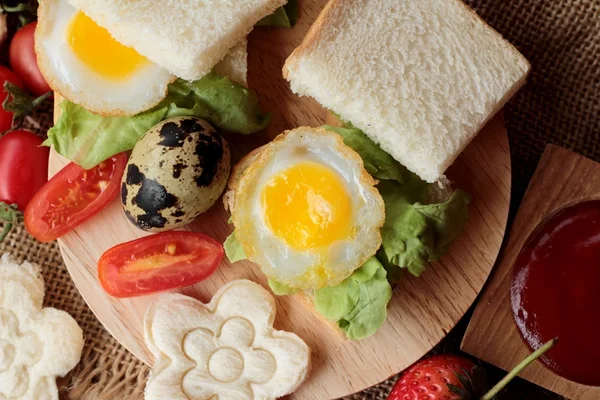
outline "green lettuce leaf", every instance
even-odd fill
[[[404,183],[414,178],[414,175],[371,140],[360,130],[351,126],[349,127],[336,127],[327,125],[322,128],[335,132],[341,136],[345,144],[353,149],[360,155],[363,160],[365,168],[374,178],[382,180],[395,180],[399,182]]]
[[[397,268],[406,269],[412,274],[418,277],[431,262],[437,260],[445,253],[461,231],[468,217],[469,196],[461,190],[443,193],[443,203],[433,203],[432,199],[434,192],[438,198],[440,190],[433,184],[426,183],[399,163],[372,141],[360,130],[349,124],[343,128],[324,126],[324,128],[337,133],[343,138],[345,144],[354,149],[362,157],[366,169],[372,176],[380,181],[377,187],[385,203],[386,213],[385,223],[381,230],[382,238],[382,246],[377,255],[388,272],[388,280],[394,284],[402,277],[402,271]]]
[[[378,251],[376,255],[377,258],[381,263],[387,272],[387,279],[392,287],[400,282],[403,278],[406,268],[400,268],[399,266],[395,265],[390,262],[385,254],[383,247],[381,247]]]
[[[57,152],[86,169],[92,168],[108,158],[118,153],[132,149],[137,142],[146,132],[150,128],[162,120],[166,114],[166,110],[162,108],[154,109],[132,117],[105,117],[94,114],[76,104],[63,100],[60,104],[62,112],[58,122],[48,132],[48,138],[42,145],[54,147]]]
[[[175,100],[170,103],[166,118],[182,115],[193,115],[206,120],[222,130],[244,134],[252,134],[265,128],[270,120],[270,115],[262,112],[255,93],[249,89],[232,81],[228,78],[219,76],[216,72],[212,72],[199,80],[192,82],[179,79],[170,85],[170,94],[176,94]]]
[[[194,116],[205,119],[221,130],[246,134],[254,133],[261,130],[268,124],[270,116],[261,111],[256,95],[250,90],[212,72],[198,81],[190,82],[179,79],[170,85],[168,95],[160,104],[149,110],[131,117],[106,117],[94,114],[79,106],[66,100],[61,103],[62,113],[56,125],[48,131],[48,138],[43,144],[47,146],[53,146],[57,152],[87,169],[92,168],[109,157],[124,151],[131,150],[148,129],[164,119],[177,116]]]
[[[413,202],[415,198],[427,196],[423,193],[410,192],[410,187],[391,181],[382,181],[377,187],[384,200],[386,211],[386,220],[381,230],[382,238],[382,248],[378,256],[384,257],[384,262],[407,269],[411,274],[418,276],[424,271],[431,261],[437,260],[446,252],[453,241],[458,236],[468,217],[468,210],[469,196],[461,190],[456,190],[446,202],[437,204],[423,204],[417,201]]]
[[[294,288],[271,279],[269,279],[268,284],[271,289],[273,293],[279,296],[290,295],[296,294],[299,290],[299,289]]]
[[[470,201],[470,196],[462,190],[456,190],[446,202],[437,204],[414,204],[415,210],[426,218],[435,235],[435,246],[430,256],[430,260],[437,260],[443,256],[460,233],[468,218],[468,205]]]
[[[326,318],[337,322],[338,326],[343,330],[348,338],[352,340],[362,340],[374,334],[385,321],[387,313],[386,307],[392,295],[392,289],[386,277],[387,273],[383,266],[376,258],[372,256],[362,267],[358,269],[348,278],[338,285],[333,287],[326,287],[316,290],[314,300],[316,310]]]
[[[227,238],[224,243],[224,247],[225,253],[227,257],[231,263],[235,263],[235,262],[247,259],[247,256],[243,247],[240,242],[236,238],[233,231]]]
[[[349,314],[359,301],[360,297],[360,289],[357,281],[348,277],[341,283],[335,286],[324,287],[315,291],[314,302],[315,307],[322,316],[329,320],[336,321],[342,319],[345,315]]]
[[[297,0],[289,0],[287,4],[277,9],[274,13],[267,16],[260,20],[256,25],[259,26],[269,26],[285,28],[290,28],[294,26],[297,21],[299,12],[298,8],[298,4]]]

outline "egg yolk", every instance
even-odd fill
[[[98,74],[104,77],[114,79],[123,79],[128,77],[139,68],[149,62],[146,58],[142,56],[133,49],[121,44],[114,39],[107,30],[99,26],[91,19],[82,12],[78,12],[71,22],[67,32],[67,41],[71,49],[75,54],[85,65]]]
[[[305,162],[286,169],[273,176],[263,188],[261,199],[266,224],[273,233],[293,248],[303,250],[329,245],[335,241],[349,238],[351,234],[352,207],[349,194],[341,177],[329,168],[316,162]]]

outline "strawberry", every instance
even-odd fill
[[[470,360],[466,358],[450,354],[437,355],[417,362],[407,369],[401,376],[394,386],[387,400],[492,400],[500,393],[507,384],[525,368],[551,348],[558,342],[558,338],[554,338],[532,353],[520,363],[489,391],[482,395],[484,384],[483,369]]]
[[[459,400],[476,399],[481,396],[481,386],[483,388],[482,369],[469,359],[451,354],[443,354],[434,356],[416,363],[406,370],[395,385],[387,400]]]

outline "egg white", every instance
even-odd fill
[[[176,78],[166,70],[151,62],[140,68],[124,80],[112,80],[98,74],[83,63],[71,49],[67,41],[67,34],[71,21],[78,11],[66,0],[45,0],[40,3],[38,13],[38,23],[35,34],[35,43],[37,60],[41,71],[51,88],[65,98],[95,113],[102,115],[134,115],[144,111],[159,103],[166,96],[169,83]]]
[[[232,215],[236,231],[236,237],[242,244],[250,260],[260,265],[267,276],[281,283],[300,289],[315,289],[322,286],[332,286],[338,284],[360,266],[377,251],[381,244],[380,228],[383,224],[385,217],[383,200],[374,185],[376,183],[364,168],[362,158],[345,144],[338,135],[321,129],[299,128],[281,135],[252,156],[252,160],[239,179],[236,185]],[[343,182],[351,202],[351,238],[338,240],[329,245],[307,250],[294,249],[273,233],[266,222],[261,197],[262,190],[272,177],[292,166],[309,161],[319,163],[333,170]],[[306,272],[321,262],[329,276],[325,283],[307,279]]]

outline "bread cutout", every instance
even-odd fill
[[[44,295],[44,282],[38,266],[27,262],[19,265],[6,253],[0,258],[0,399],[14,399],[59,400],[56,382],[58,376],[64,376],[79,363],[84,342],[82,331],[75,320],[68,313],[52,308],[42,308]]]
[[[273,324],[276,312],[275,302],[272,296],[259,285],[247,280],[235,280],[223,286],[208,304],[180,294],[163,295],[149,307],[144,320],[144,334],[146,343],[156,360],[145,390],[145,400],[172,399],[273,399],[292,393],[306,378],[310,365],[310,349],[299,337],[292,333],[275,330]]]

